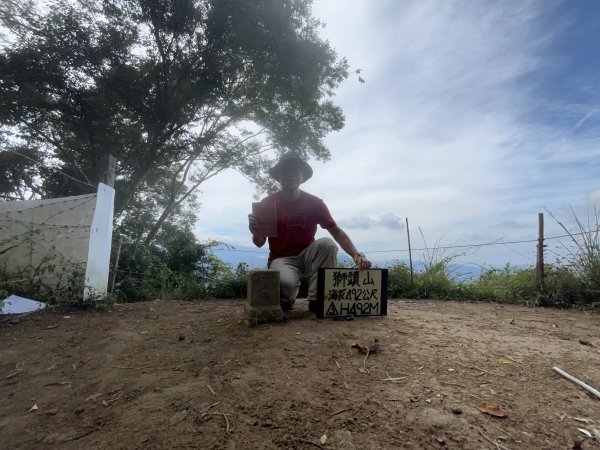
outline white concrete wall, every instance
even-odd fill
[[[5,273],[9,279],[32,279],[50,290],[60,289],[67,282],[67,278],[77,270],[83,277],[88,260],[90,229],[95,209],[97,194],[86,195],[54,199],[0,203],[0,273]]]

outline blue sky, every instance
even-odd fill
[[[346,128],[326,138],[333,157],[326,163],[311,161],[315,174],[302,188],[324,199],[334,216],[360,249],[375,261],[407,257],[406,217],[409,221],[413,249],[425,246],[419,227],[429,247],[537,239],[537,214],[546,208],[571,227],[570,205],[585,222],[593,205],[600,207],[600,74],[600,3],[593,1],[472,1],[316,0],[312,13],[327,24],[321,34],[354,69],[362,69],[363,84],[353,75],[342,84],[333,100],[346,112]],[[200,240],[217,239],[237,247],[252,245],[246,222],[255,189],[238,174],[229,171],[203,184],[197,234]],[[461,262],[481,265],[534,264],[535,242],[444,250]],[[566,234],[546,213],[546,237]],[[561,240],[548,241],[548,262],[556,257]],[[417,251],[414,257],[420,259],[424,251]],[[322,229],[317,236],[328,236]]]

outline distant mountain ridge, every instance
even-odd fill
[[[268,248],[264,247],[260,248],[248,246],[232,246],[230,249],[226,248],[220,248],[212,249],[211,252],[221,260],[235,269],[239,263],[246,263],[250,269],[266,268],[268,259]],[[453,278],[462,281],[475,280],[481,275],[482,268],[478,266],[455,263],[450,263],[448,266],[449,271]],[[374,264],[380,267],[388,268],[400,262],[409,265],[409,260],[388,260],[386,261],[374,261]],[[341,266],[348,266],[352,264],[352,259],[341,250],[338,254],[338,261]],[[414,261],[413,264],[415,271],[421,271],[424,265],[421,261]]]

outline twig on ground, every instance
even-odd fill
[[[506,358],[512,361],[517,363],[522,364],[522,362],[515,359],[508,355],[505,355]]]
[[[306,444],[311,444],[319,448],[323,449],[324,447],[321,445],[312,441],[303,438],[297,437],[295,437],[295,439],[301,442],[308,443]]]
[[[390,381],[396,383],[402,380],[407,378],[406,376],[396,377],[391,377],[386,371],[386,377],[388,377],[380,380],[383,381]]]
[[[216,392],[215,391],[212,387],[212,386],[208,384],[206,385],[208,389],[213,396],[216,396]]]
[[[207,415],[209,410],[213,407],[218,405],[221,402],[216,402],[210,405],[202,411],[200,413],[201,416],[199,417],[201,418]]]
[[[345,387],[346,387],[349,391],[350,389],[346,382],[344,381],[343,383]]]
[[[107,407],[118,401],[121,397],[122,396],[119,396],[107,401],[105,400],[103,400],[102,404],[106,407]]]
[[[346,408],[342,409],[333,413],[330,417],[332,417],[342,413],[343,412],[353,409],[351,408]]]
[[[226,413],[223,413],[223,416],[225,420],[226,424],[226,434],[229,434],[230,432],[230,425],[229,420]]]
[[[77,440],[90,434],[96,431],[99,431],[104,425],[103,423],[98,426],[82,433],[66,439],[66,441],[72,441]]]
[[[341,367],[337,360],[334,359],[334,361],[338,368],[342,368]]]
[[[456,383],[446,382],[442,381],[441,384],[446,385],[454,386],[458,387],[467,388],[467,386],[460,384]]]
[[[514,439],[514,436],[513,436],[509,433],[491,422],[492,421],[488,421],[487,424],[488,425],[490,425],[497,429],[503,433]]]
[[[112,367],[114,368],[128,370],[139,370],[144,369],[151,368],[154,366],[142,366],[138,367],[128,366],[119,366],[113,365]]]
[[[490,374],[497,376],[501,376],[503,375],[494,372],[488,371],[485,370],[473,365],[471,367],[476,369],[482,372]]]
[[[208,413],[205,415],[214,415],[223,416],[225,420],[226,426],[226,434],[229,434],[230,432],[230,424],[229,420],[227,416],[231,414],[220,412],[216,412],[214,413]]]
[[[495,445],[497,449],[502,450],[508,450],[507,448],[501,445],[497,442],[492,440],[486,435],[485,435],[481,429],[478,429],[479,433],[490,443],[493,445]]]
[[[366,361],[369,356],[371,350],[367,349],[366,355],[363,361],[363,366],[366,373],[370,373],[369,372],[366,366]]]
[[[16,371],[7,375],[5,378],[5,379],[9,379],[12,378],[22,372],[22,369],[20,369]]]
[[[497,376],[503,376],[503,375],[498,373],[485,370],[479,367],[474,365],[466,366],[461,364],[462,367],[470,368],[471,369],[475,369],[481,372],[483,373],[481,374],[489,374]]]
[[[73,383],[70,381],[64,381],[62,382],[53,382],[45,384],[44,386],[48,386],[65,385],[70,385]]]

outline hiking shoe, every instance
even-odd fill
[[[280,300],[280,305],[282,309],[284,312],[292,310],[294,306],[295,301],[293,300],[289,301],[285,300]]]

